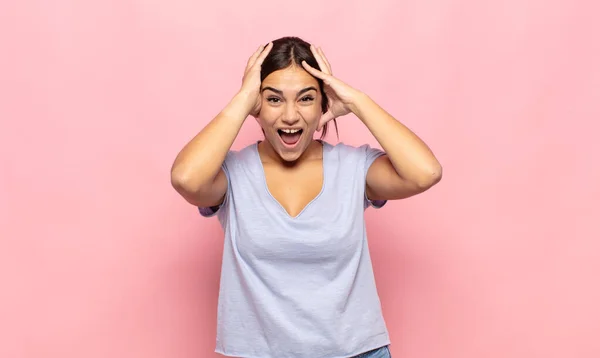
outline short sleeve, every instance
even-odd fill
[[[385,152],[379,149],[370,147],[369,145],[364,145],[360,147],[364,154],[364,171],[365,189],[366,187],[366,179],[368,171],[370,167],[376,159],[386,154]],[[369,200],[367,196],[366,189],[365,191],[364,198],[365,208],[372,207],[378,209],[384,206],[387,202],[387,200]]]
[[[210,217],[214,216],[221,211],[223,211],[225,207],[227,207],[230,200],[231,192],[231,184],[230,173],[231,161],[233,157],[233,153],[231,150],[227,155],[225,160],[221,166],[221,168],[225,174],[227,181],[227,190],[224,197],[223,201],[220,205],[216,206],[206,207],[198,207],[199,213],[204,217]]]

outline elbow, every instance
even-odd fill
[[[436,184],[441,181],[442,177],[443,169],[439,163],[432,168],[426,171],[417,182],[418,187],[423,190],[427,190]]]
[[[171,184],[176,191],[183,194],[184,193],[190,194],[195,192],[198,190],[197,185],[194,184],[192,179],[189,174],[185,171],[181,169],[177,168],[173,168],[171,172]]]
[[[179,167],[178,166],[174,166],[171,170],[170,177],[171,184],[175,189],[179,189],[185,186],[186,181],[187,181],[185,172]]]
[[[183,176],[178,174],[179,173],[172,173],[171,176],[171,184],[174,189],[180,194],[185,196],[185,195],[190,193],[192,192],[191,187],[188,180]]]
[[[171,172],[171,185],[178,193],[192,203],[192,197],[194,203],[204,196],[211,192],[212,188],[205,180],[197,175],[193,175],[187,171],[174,168]]]
[[[171,184],[175,191],[189,203],[195,206],[204,206],[201,200],[197,199],[202,197],[200,187],[196,185],[191,181],[189,177],[180,173],[176,172],[171,172]]]

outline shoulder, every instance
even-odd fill
[[[255,159],[256,153],[255,146],[256,148],[256,143],[247,146],[239,150],[229,150],[224,161],[224,165],[231,169],[237,166],[243,165]]]
[[[323,142],[326,148],[327,148],[334,158],[338,158],[343,161],[346,160],[365,160],[369,161],[378,157],[386,153],[377,148],[373,147],[368,144],[363,144],[359,146],[352,145],[341,142],[335,144],[335,145]]]
[[[339,142],[335,144],[331,144],[327,142],[323,142],[324,147],[330,151],[328,152],[341,156],[355,155],[359,153],[359,147],[353,145],[347,144],[343,142]]]

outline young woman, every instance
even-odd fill
[[[369,206],[380,208],[389,200],[405,198],[425,191],[441,179],[442,168],[426,144],[365,94],[333,76],[330,65],[322,50],[296,37],[285,37],[260,47],[248,60],[241,88],[225,108],[180,151],[172,167],[172,185],[188,202],[198,207],[203,216],[217,215],[225,233],[225,238],[218,308],[218,328],[216,352],[229,356],[252,358],[293,358],[389,357],[389,336],[383,317],[374,279],[365,230],[364,211]],[[365,145],[358,147],[342,144],[333,145],[322,140],[331,121],[347,113],[354,113],[378,141],[384,151]],[[257,120],[265,138],[239,151],[230,149],[243,123],[250,114]],[[321,140],[312,139],[316,131],[321,131]]]

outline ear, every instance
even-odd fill
[[[259,96],[259,101],[256,107],[252,111],[250,114],[251,116],[255,118],[260,125],[259,118],[262,105],[262,92]],[[259,108],[256,108],[257,107]]]

